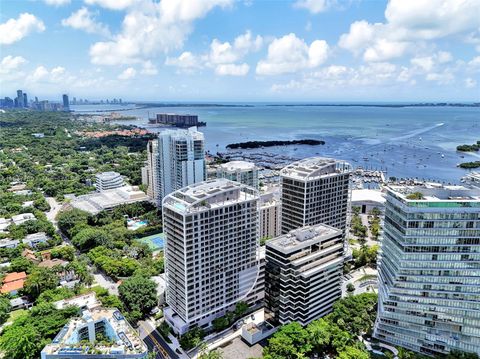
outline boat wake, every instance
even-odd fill
[[[408,134],[402,136],[391,138],[390,137],[389,142],[394,142],[411,138],[418,135],[428,132],[436,128],[440,127],[444,125],[444,123],[438,123],[438,124],[421,129],[416,130],[408,133]]]

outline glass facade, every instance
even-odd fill
[[[480,353],[480,192],[465,189],[463,198],[447,198],[440,200],[431,196],[419,201],[411,201],[394,190],[389,189],[387,198],[384,229],[379,262],[379,299],[378,314],[374,336],[383,341],[429,355],[445,354],[454,349],[463,351]],[[438,189],[437,193],[448,197],[449,190]]]

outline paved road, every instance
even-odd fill
[[[45,213],[48,220],[53,223],[56,228],[57,225],[55,218],[62,207],[62,205],[57,202],[55,198],[51,197],[46,197],[47,202],[50,206],[50,211],[49,211]]]
[[[149,322],[145,321],[139,321],[139,330],[140,336],[147,346],[151,352],[156,352],[156,359],[177,359],[180,357],[175,353],[171,349],[157,330],[152,327]]]

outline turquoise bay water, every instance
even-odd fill
[[[456,183],[468,172],[455,166],[461,162],[480,160],[480,153],[457,153],[455,149],[458,144],[473,143],[480,139],[480,109],[471,107],[405,107],[401,108],[381,107],[309,106],[270,106],[262,104],[251,107],[163,107],[123,111],[122,114],[138,116],[138,120],[120,122],[146,127],[153,131],[162,130],[155,127],[149,127],[147,119],[161,112],[198,114],[200,121],[207,121],[207,126],[199,129],[205,134],[207,149],[213,153],[218,151],[225,152],[225,146],[230,143],[257,140],[266,140],[279,139],[284,140],[308,138],[326,140],[326,146],[295,146],[250,150],[254,152],[272,152],[300,158],[316,155],[328,156],[349,161],[355,167],[369,168],[386,170],[388,176],[405,177],[415,177]],[[93,110],[93,106],[77,106],[74,110],[87,112]]]

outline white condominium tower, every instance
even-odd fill
[[[265,192],[260,194],[259,208],[260,230],[260,238],[268,238],[270,239],[279,236],[281,233],[281,208],[280,191],[276,189],[269,189]]]
[[[328,158],[312,157],[291,164],[282,169],[280,173],[282,188],[282,232],[287,234],[290,230],[310,225],[323,223],[344,231],[346,227],[349,198],[349,181],[351,166],[347,163]]]
[[[165,317],[177,333],[184,334],[191,326],[207,326],[214,319],[222,315],[240,301],[250,302],[251,297],[256,295],[256,283],[259,272],[260,261],[258,257],[259,238],[258,233],[258,191],[251,187],[225,179],[214,179],[189,186],[172,193],[163,199],[163,219],[165,240],[166,279],[167,285]]]
[[[220,165],[217,169],[217,178],[225,178],[229,179],[233,181],[239,182],[258,189],[259,185],[259,181],[258,176],[259,169],[254,163],[245,161],[231,161]]]
[[[421,186],[392,186],[387,189],[387,197],[383,236],[378,266],[379,270],[379,289],[378,314],[373,336],[383,341],[425,354],[439,356],[453,350],[480,353],[480,189],[471,189],[460,186],[444,186],[436,184],[426,184]]]
[[[342,231],[322,224],[296,229],[267,242],[266,247],[265,296],[266,319],[274,323],[285,324],[294,320],[304,325],[327,314],[331,311],[333,303],[341,297],[341,278],[343,271],[343,240]]]
[[[169,130],[163,131],[158,135],[158,139],[152,141],[148,144],[147,151],[147,157],[149,169],[148,173],[150,178],[148,194],[158,206],[161,206],[162,200],[168,194],[185,186],[203,181],[205,177],[204,138],[203,133],[197,131],[196,127],[192,127],[186,130]]]

